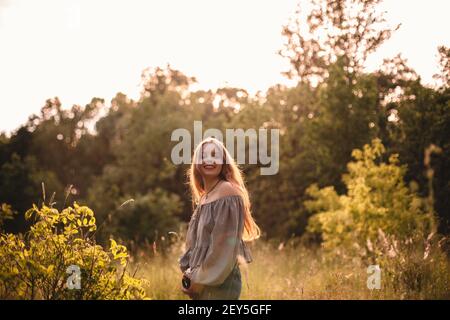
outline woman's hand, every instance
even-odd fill
[[[189,288],[184,288],[182,285],[182,290],[184,294],[188,295],[191,299],[193,299],[202,292],[202,291],[204,287],[202,284],[195,283],[191,281]]]

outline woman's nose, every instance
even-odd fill
[[[213,158],[213,157],[209,157],[205,159],[205,164],[210,164],[208,165],[216,164],[216,159]]]

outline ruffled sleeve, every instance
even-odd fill
[[[205,257],[200,265],[193,268],[190,273],[191,280],[196,283],[213,286],[222,284],[233,269],[237,261],[237,257],[241,250],[241,241],[244,225],[244,206],[242,198],[237,195],[235,196],[229,196],[221,200],[217,201],[211,209],[213,212],[214,225],[211,231],[209,245]]]
[[[180,269],[183,274],[189,267],[189,263],[191,251],[191,249],[188,249],[180,256],[178,260]]]
[[[189,269],[191,262],[193,254],[192,253],[192,246],[196,244],[194,242],[195,235],[197,228],[197,217],[196,213],[197,209],[196,209],[189,223],[188,228],[188,232],[187,232],[185,245],[186,249],[178,258],[178,261],[180,269],[182,273]]]

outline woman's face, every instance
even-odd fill
[[[202,153],[201,162],[198,166],[199,170],[203,177],[217,177],[220,173],[222,169],[223,163],[223,153],[220,148],[219,148],[213,143],[205,143],[202,148]]]

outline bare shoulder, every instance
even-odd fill
[[[218,185],[217,192],[217,197],[220,198],[222,197],[235,195],[239,195],[241,194],[238,188],[230,182],[228,181],[223,181]]]

